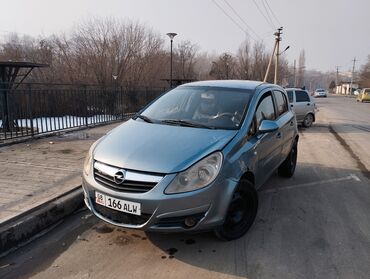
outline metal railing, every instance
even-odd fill
[[[117,88],[109,89],[88,87],[68,88],[59,89],[55,86],[43,87],[29,85],[20,89],[12,90],[0,89],[0,144],[16,138],[32,137],[44,134],[56,133],[63,130],[83,128],[92,126],[126,119],[138,111],[147,104],[158,96],[165,92],[167,88],[143,88],[137,89]]]

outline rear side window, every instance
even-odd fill
[[[260,102],[256,111],[256,113],[255,115],[257,127],[259,127],[262,121],[265,120],[274,120],[275,118],[275,111],[272,97],[271,93],[267,93]]]
[[[274,91],[274,94],[276,99],[277,111],[277,115],[279,116],[283,114],[288,111],[288,106],[287,101],[285,96],[282,92],[278,91]]]
[[[293,91],[287,91],[289,102],[292,103],[293,101]]]
[[[310,100],[309,96],[306,91],[296,90],[298,91],[295,91],[296,98],[296,102],[309,102]]]

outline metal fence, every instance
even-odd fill
[[[29,137],[44,134],[54,133],[64,130],[75,128],[83,128],[100,124],[122,120],[129,117],[155,98],[165,92],[167,88],[142,88],[138,89],[116,88],[111,89],[97,88],[85,86],[77,88],[68,88],[64,87],[61,89],[56,86],[40,87],[35,88],[29,85],[15,90],[0,90],[0,144],[16,138]]]

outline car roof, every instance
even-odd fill
[[[295,90],[308,91],[305,89],[292,87],[290,88],[283,88],[286,90]]]
[[[181,85],[181,87],[186,86],[200,86],[219,87],[230,88],[241,89],[255,90],[257,87],[261,85],[272,86],[277,86],[273,84],[265,83],[260,81],[240,80],[208,80],[206,81],[200,81],[188,83]]]

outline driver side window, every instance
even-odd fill
[[[257,134],[258,128],[263,120],[275,120],[276,118],[274,105],[271,92],[268,92],[264,94],[260,100],[258,105],[249,131],[250,135],[254,135]]]

